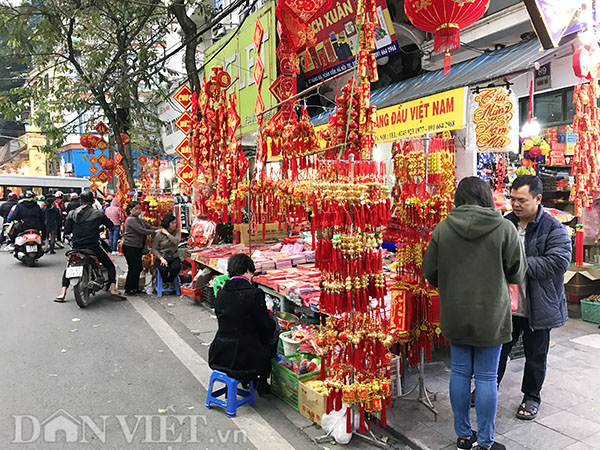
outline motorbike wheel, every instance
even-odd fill
[[[76,302],[80,308],[84,308],[88,306],[90,297],[89,280],[89,271],[88,267],[84,267],[82,275],[79,282],[73,287],[74,294]]]
[[[29,267],[33,267],[35,264],[35,258],[27,255],[25,258],[25,261],[28,266]]]

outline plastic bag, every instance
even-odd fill
[[[216,227],[215,223],[211,221],[203,220],[196,218],[193,223],[190,232],[190,236],[187,244],[191,247],[198,248],[210,246],[212,244],[215,233]]]
[[[339,411],[332,410],[329,414],[322,415],[321,422],[321,426],[324,431],[326,431],[328,436],[331,435],[338,444],[348,444],[352,437],[352,433],[346,433],[346,417],[347,405],[343,404],[341,410]]]

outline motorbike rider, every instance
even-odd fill
[[[84,191],[80,196],[82,205],[68,214],[64,229],[65,235],[72,233],[72,243],[74,249],[85,249],[92,250],[96,255],[99,261],[108,271],[108,281],[110,284],[109,290],[112,296],[120,300],[124,300],[127,298],[119,293],[116,286],[116,268],[110,257],[102,247],[99,242],[100,236],[100,226],[103,225],[112,230],[113,225],[112,221],[102,212],[93,207],[94,197],[91,191]],[[62,278],[62,288],[60,293],[55,299],[56,302],[64,302],[69,284],[69,280],[66,276],[66,269]]]
[[[7,224],[8,216],[12,208],[16,205],[18,201],[16,193],[10,192],[8,195],[8,200],[0,205],[0,216],[2,219],[3,224]],[[0,245],[3,244],[6,238],[4,232],[0,232]]]
[[[44,239],[46,229],[42,212],[36,201],[35,195],[32,191],[27,191],[24,196],[11,211],[8,216],[8,222],[17,221],[22,221],[15,233],[12,234],[11,238],[13,241],[16,236],[24,231],[32,229],[37,231],[42,235],[42,239]]]
[[[8,195],[8,200],[1,205],[0,206],[0,218],[1,216],[5,223],[6,222],[9,214],[12,208],[12,207],[16,205],[18,201],[17,198],[17,194],[11,191]]]

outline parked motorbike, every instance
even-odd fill
[[[68,260],[66,270],[66,276],[73,287],[74,295],[77,303],[80,308],[86,308],[89,304],[90,298],[98,292],[104,290],[109,290],[108,273],[107,269],[100,264],[94,252],[87,249],[73,249],[66,252],[66,256]],[[100,243],[105,250],[109,250],[108,244],[103,239]]]
[[[42,237],[38,230],[30,229],[21,233],[16,237],[13,252],[14,257],[25,263],[30,267],[34,266],[35,263],[44,253],[42,242]]]

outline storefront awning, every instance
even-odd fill
[[[372,92],[371,97],[371,103],[379,109],[460,87],[476,85],[505,76],[523,72],[530,70],[536,61],[547,53],[541,49],[539,41],[535,39],[530,41],[518,44],[499,50],[486,53],[477,58],[453,65],[450,73],[445,75],[442,70],[426,73],[388,86]],[[317,126],[327,123],[327,117],[334,111],[332,109],[313,118],[313,123]]]

